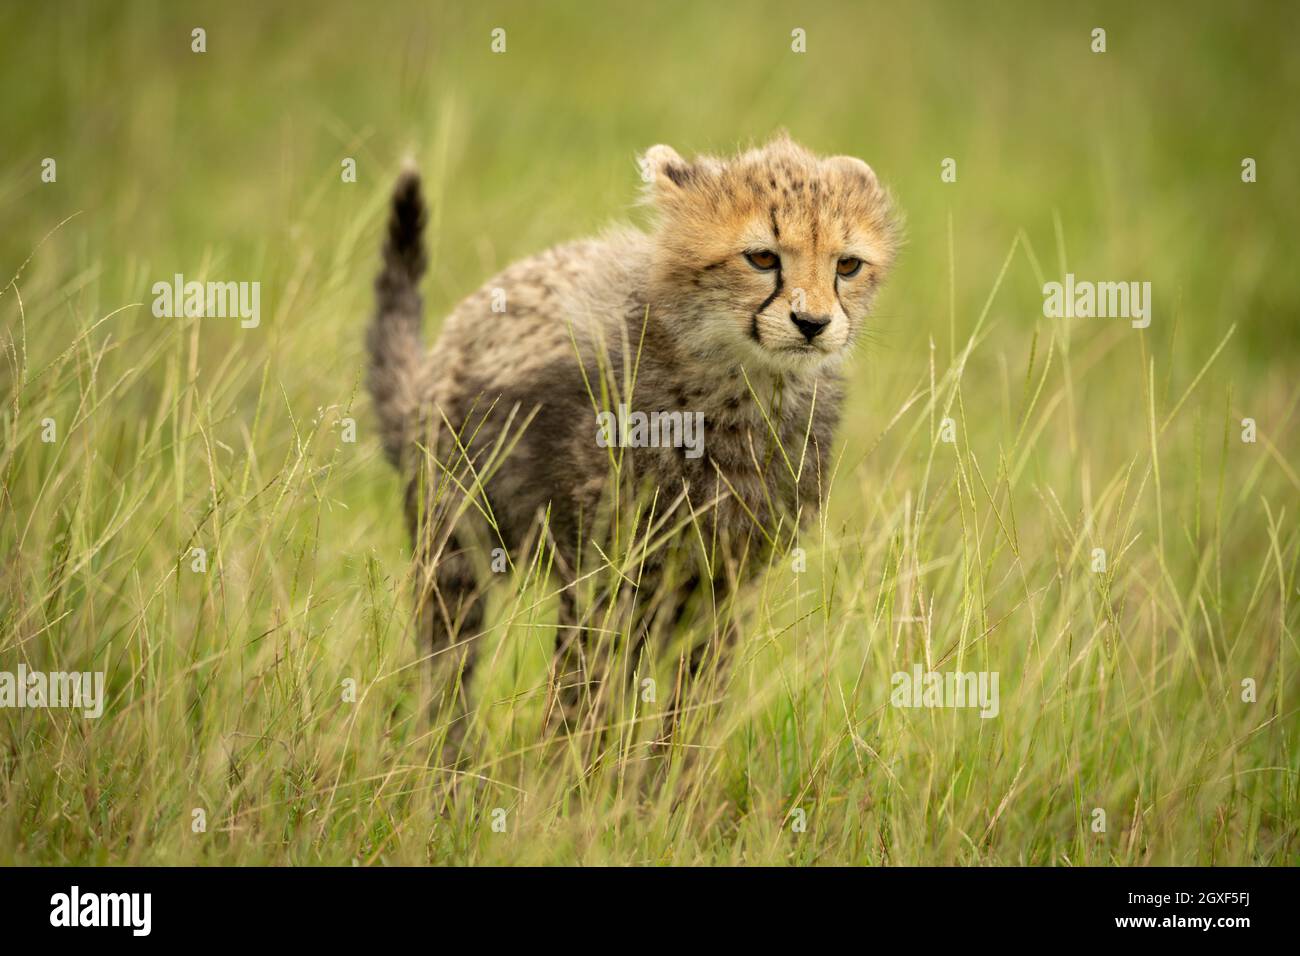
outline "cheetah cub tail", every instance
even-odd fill
[[[382,253],[383,265],[375,280],[376,310],[366,338],[370,360],[367,383],[379,419],[383,446],[388,459],[396,466],[409,439],[409,429],[417,406],[416,381],[424,354],[421,340],[422,302],[417,283],[427,267],[427,258],[422,236],[426,218],[426,208],[421,194],[419,173],[409,164],[399,176],[391,200],[390,211]]]

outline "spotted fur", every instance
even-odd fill
[[[898,229],[888,196],[867,164],[848,156],[821,159],[784,136],[735,157],[684,159],[668,146],[652,146],[641,163],[654,222],[649,232],[626,228],[550,249],[507,268],[454,309],[427,355],[418,344],[421,203],[415,174],[405,174],[395,190],[371,335],[371,387],[386,450],[408,478],[407,513],[417,552],[419,625],[425,650],[460,675],[447,680],[462,708],[494,547],[518,556],[546,534],[564,587],[555,676],[565,719],[594,679],[583,623],[592,620],[572,584],[591,563],[591,538],[607,534],[614,485],[658,492],[657,508],[691,516],[698,532],[678,550],[699,550],[692,572],[664,581],[662,549],[637,565],[632,588],[641,629],[649,635],[652,620],[676,622],[693,593],[707,585],[712,596],[733,586],[759,553],[812,517],[824,494],[829,453],[842,402],[840,368],[896,255]],[[615,471],[609,450],[597,445],[596,413],[620,400],[637,410],[705,414],[705,454],[693,459],[677,448],[628,448]],[[759,272],[744,255],[760,249],[779,254],[780,268]],[[794,323],[795,312],[826,321],[822,333],[809,341]],[[863,260],[853,278],[837,276],[836,263],[847,256]]]

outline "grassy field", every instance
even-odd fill
[[[0,347],[0,669],[105,671],[108,699],[100,719],[57,709],[0,709],[0,863],[949,864],[1294,864],[1300,861],[1300,524],[1300,274],[1295,267],[1300,63],[1291,50],[1300,15],[1286,5],[892,4],[318,4],[275,13],[262,4],[82,3],[0,6],[5,105],[0,114]],[[432,195],[429,325],[510,260],[624,218],[638,221],[636,153],[660,141],[687,153],[731,150],[784,128],[815,150],[867,158],[906,212],[908,242],[854,369],[829,505],[805,545],[807,571],[782,558],[744,595],[741,662],[706,718],[687,722],[669,759],[651,756],[640,731],[655,708],[621,715],[597,760],[540,733],[556,586],[524,569],[493,600],[479,674],[475,758],[449,800],[411,628],[410,559],[396,477],[382,459],[362,383],[363,345],[385,197],[404,153],[417,157]],[[261,320],[155,318],[150,286],[174,276],[261,282]],[[1065,276],[1152,283],[1152,321],[1044,317],[1042,287]],[[891,675],[913,668],[997,672],[1000,712],[891,707]],[[1091,52],[1092,28],[1106,28],[1106,52]],[[191,52],[193,28],[206,29],[206,53]]]

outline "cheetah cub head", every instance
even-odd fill
[[[784,374],[812,373],[842,359],[864,326],[872,300],[895,257],[899,228],[888,195],[866,162],[846,155],[821,159],[783,135],[766,145],[729,159],[698,157],[688,162],[669,146],[657,145],[647,151],[641,164],[649,201],[657,213],[652,248],[650,291],[676,341],[705,362],[728,361]]]

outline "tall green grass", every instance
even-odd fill
[[[1300,68],[1286,47],[1296,16],[1284,6],[1042,9],[1012,5],[746,6],[416,5],[375,15],[345,4],[299,13],[138,3],[119,10],[88,3],[3,9],[0,42],[8,90],[0,174],[0,305],[5,361],[0,367],[0,669],[105,670],[110,700],[99,721],[62,711],[0,709],[0,861],[27,863],[1295,863],[1297,859],[1297,655],[1299,278],[1293,268],[1297,123],[1285,97]],[[424,671],[410,628],[411,567],[398,480],[382,462],[362,388],[362,339],[385,194],[402,153],[415,152],[434,197],[428,324],[511,259],[635,213],[635,152],[653,143],[724,152],[783,126],[818,151],[861,154],[891,186],[909,219],[909,243],[855,363],[827,509],[801,539],[807,570],[779,558],[738,599],[743,635],[729,683],[704,686],[666,755],[650,746],[675,662],[660,662],[657,702],[628,701],[597,752],[541,734],[557,584],[525,561],[493,595],[477,676],[472,760],[453,774],[438,759],[442,726],[422,709]],[[152,317],[149,287],[173,275],[262,282],[262,324]],[[1043,318],[1041,284],[1065,275],[1154,283],[1154,322]],[[891,674],[923,667],[999,672],[1000,713],[890,707]],[[1088,51],[1093,26],[1108,28],[1108,53]],[[190,29],[208,29],[208,53],[190,53]],[[494,26],[508,29],[507,54],[488,51]],[[339,181],[345,156],[358,159],[359,183]],[[939,162],[957,158],[958,182],[940,183]],[[1240,182],[1244,156],[1259,161],[1259,182]],[[793,27],[807,30],[808,53],[789,52]],[[58,182],[39,181],[45,156],[58,159]],[[192,548],[207,550],[207,572],[191,571]]]

